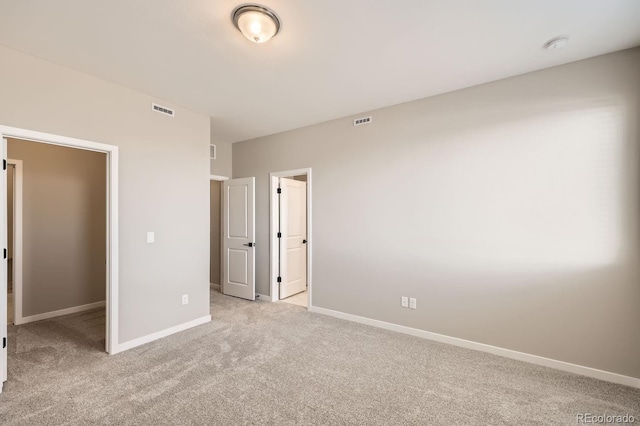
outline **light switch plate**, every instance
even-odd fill
[[[147,243],[154,243],[155,241],[155,233],[153,232],[147,232]]]
[[[417,299],[415,298],[410,298],[409,301],[409,305],[410,309],[417,309]]]
[[[401,305],[403,308],[407,308],[409,306],[408,297],[403,297],[405,296],[401,297]]]

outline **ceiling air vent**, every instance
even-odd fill
[[[354,126],[358,126],[368,124],[372,122],[372,116],[368,116],[366,117],[365,117],[354,119],[353,124]]]
[[[154,103],[152,103],[152,110],[156,112],[157,112],[173,117],[175,116],[175,111],[171,109],[164,107]]]

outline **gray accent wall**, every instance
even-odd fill
[[[210,173],[213,175],[231,177],[232,175],[232,143],[217,141],[212,138],[210,144],[216,145],[216,159],[210,159]],[[215,124],[215,120],[210,119],[211,133],[212,135]]]
[[[22,160],[23,180],[23,250],[22,314],[26,317],[106,300],[106,154],[14,139],[8,139],[8,158]]]
[[[209,160],[210,124],[209,117],[133,90],[0,46],[0,124],[119,146],[119,344],[209,315]],[[151,102],[158,102],[177,111],[173,118],[151,111]],[[155,231],[155,244],[146,244],[147,231]],[[181,305],[182,294],[189,294],[189,305]]]
[[[639,187],[640,49],[636,48],[487,84],[232,145],[234,178],[256,176],[257,293],[269,294],[269,173],[308,167],[313,168],[313,305],[325,308],[640,378],[640,356]],[[401,308],[401,296],[417,298],[417,310]],[[373,123],[354,128],[352,119],[372,114]]]

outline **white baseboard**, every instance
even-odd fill
[[[111,355],[119,353],[133,348],[168,336],[211,321],[211,315],[206,315],[206,316],[157,332],[119,344],[115,344],[110,353]]]
[[[640,378],[636,378],[606,371],[530,354],[458,338],[386,322],[358,316],[328,309],[313,306],[308,309],[313,312],[380,328],[398,332],[426,339],[484,352],[559,370],[636,388],[640,388]]]
[[[97,308],[105,307],[105,301],[97,302],[63,309],[49,312],[26,317],[15,318],[15,325],[20,325],[52,318],[65,315],[81,312]]]
[[[271,300],[270,296],[265,295],[256,293],[256,298],[257,300],[266,301],[271,301]]]

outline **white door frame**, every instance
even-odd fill
[[[105,351],[110,354],[121,352],[118,336],[118,281],[119,277],[118,235],[119,230],[118,217],[118,150],[117,146],[100,143],[12,127],[0,125],[0,136],[6,138],[13,138],[42,143],[86,150],[105,153],[107,164],[107,175],[106,179],[107,193],[106,252],[107,256],[106,285],[106,328]]]
[[[225,181],[230,179],[229,177],[217,175],[210,175],[210,181]]]
[[[210,175],[210,181],[216,181],[223,182],[230,179],[230,178],[226,176],[216,175]],[[222,284],[223,280],[220,276],[217,280],[221,283],[216,285],[214,283],[210,283],[210,287],[219,290],[222,294]],[[223,192],[221,189],[220,194],[220,206],[222,206],[223,200]],[[220,232],[220,247],[222,248],[223,240],[223,234],[224,233]],[[221,257],[220,261],[221,269],[221,276],[222,274],[222,249],[221,251]],[[211,253],[210,255],[209,257],[211,257]],[[222,230],[222,223],[221,228]]]
[[[279,213],[278,208],[278,199],[277,195],[278,181],[281,177],[288,178],[302,175],[306,175],[307,179],[307,271],[308,298],[307,310],[311,310],[312,304],[312,246],[313,242],[312,233],[312,168],[299,169],[277,172],[270,172],[270,231],[269,235],[270,245],[270,290],[271,302],[279,301],[279,292],[277,280],[278,268],[278,243],[277,234]]]
[[[8,159],[7,163],[14,166],[13,186],[14,184],[13,197],[13,245],[12,249],[13,255],[12,265],[13,273],[12,279],[13,307],[13,325],[21,324],[22,314],[22,281],[23,277],[22,262],[23,228],[22,224],[23,214],[23,164],[22,160]]]

